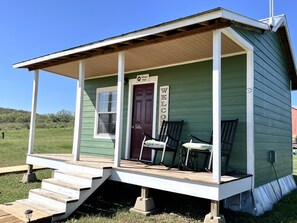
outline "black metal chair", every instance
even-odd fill
[[[182,120],[180,121],[163,121],[162,124],[158,138],[154,138],[151,136],[145,133],[143,134],[145,135],[143,140],[141,150],[140,149],[139,161],[143,161],[142,159],[143,150],[146,149],[154,150],[155,154],[152,162],[149,163],[155,164],[156,159],[157,155],[157,151],[162,151],[162,155],[160,163],[164,165],[164,159],[166,152],[173,152],[173,156],[171,164],[171,167],[174,166],[175,159],[177,151],[180,145],[180,139],[183,125],[184,121]],[[144,162],[148,163],[148,161],[144,161]]]
[[[191,142],[183,144],[183,147],[187,149],[185,155],[186,157],[184,162],[184,166],[187,167],[189,166],[189,162],[192,157],[195,162],[199,154],[205,154],[204,165],[204,169],[210,171],[211,171],[212,161],[212,146],[213,138],[212,133],[209,141],[202,140],[196,136],[192,135],[188,135],[191,137]],[[238,119],[233,120],[223,120],[221,123],[221,150],[222,164],[224,165],[222,173],[226,173],[228,168],[230,156],[232,151],[233,146],[238,123]],[[194,161],[191,165],[195,166]],[[206,164],[208,160],[208,165]]]

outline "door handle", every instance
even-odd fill
[[[133,125],[130,127],[133,129],[142,129],[141,125],[137,124],[135,126]]]

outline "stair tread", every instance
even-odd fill
[[[55,170],[55,172],[64,174],[73,176],[82,178],[87,179],[98,179],[103,177],[99,175],[97,175],[89,174],[75,171],[65,170]]]
[[[65,195],[50,191],[43,189],[31,189],[30,192],[31,193],[37,194],[41,196],[42,196],[58,201],[66,203],[69,202],[73,202],[78,201],[78,199]]]
[[[31,221],[34,221],[40,219],[51,218],[52,216],[52,214],[42,211],[30,206],[16,202],[11,202],[13,203],[9,203],[2,205],[0,205],[0,208],[7,213],[12,215],[24,221],[25,222],[27,222],[26,216],[25,216],[24,212],[29,209],[31,209],[33,212],[32,216]]]
[[[27,206],[31,208],[29,209],[35,208],[33,209],[37,209],[43,212],[47,213],[51,215],[57,215],[65,213],[63,210],[58,209],[58,208],[47,205],[42,204],[36,201],[35,201],[28,199],[20,199],[22,200],[17,200],[16,202]]]
[[[52,184],[66,188],[76,190],[83,190],[90,189],[90,186],[80,184],[76,183],[76,184],[65,182],[65,181],[53,178],[49,178],[51,179],[45,179],[42,181],[48,183]]]

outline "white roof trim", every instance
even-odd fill
[[[230,11],[220,8],[221,9],[214,10],[204,14],[198,14],[192,17],[188,17],[167,23],[163,25],[156,26],[142,30],[130,33],[120,36],[93,43],[59,52],[43,56],[37,58],[14,64],[12,68],[19,68],[41,62],[61,57],[94,49],[134,39],[163,32],[185,26],[191,25],[210,20],[220,18],[224,18],[229,20],[233,20],[236,22],[241,23],[261,29],[268,30],[269,26],[263,22],[246,17]]]
[[[284,15],[283,19],[283,23],[282,23],[285,28],[287,34],[288,42],[289,40],[289,45],[292,56],[293,63],[295,68],[295,72],[297,73],[296,64],[296,62],[293,48],[292,49],[292,45],[293,47],[292,42],[290,34],[289,29],[286,18]]]
[[[272,27],[272,31],[275,32],[281,27],[285,27],[286,32],[289,43],[289,45],[292,56],[293,63],[295,68],[295,71],[297,74],[296,63],[294,52],[292,47],[292,45],[293,47],[291,38],[287,21],[286,17],[283,13],[282,15],[274,16],[274,18],[276,22],[274,27]],[[260,20],[261,22],[268,23],[269,19],[270,18],[268,18]]]

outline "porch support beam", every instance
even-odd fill
[[[124,80],[125,60],[125,53],[123,52],[119,52],[118,55],[118,72],[117,93],[117,105],[116,122],[115,143],[114,165],[114,167],[119,167],[120,166],[121,158],[122,136],[122,132],[123,116],[123,108],[124,88]]]
[[[219,214],[219,201],[211,200],[211,212],[205,216],[204,223],[226,223],[224,216]]]
[[[82,127],[82,117],[83,101],[84,87],[85,67],[85,61],[80,59],[79,64],[79,79],[77,83],[77,89],[76,102],[75,121],[74,128],[73,147],[72,152],[74,161],[78,161],[80,158],[81,135]]]
[[[221,179],[221,31],[216,29],[213,33],[213,87],[212,85],[213,93],[213,149],[212,147],[213,155],[213,180],[219,183]]]
[[[236,43],[244,49],[247,53],[247,60],[246,64],[247,68],[246,73],[246,78],[247,82],[246,86],[247,90],[246,97],[247,102],[246,103],[246,110],[247,116],[246,121],[247,125],[246,129],[247,133],[247,173],[253,175],[252,187],[254,188],[255,165],[254,139],[254,47],[246,40],[239,35],[236,31],[231,28],[226,28],[222,30],[225,35]]]
[[[33,154],[34,149],[35,129],[36,116],[37,104],[38,91],[39,79],[39,70],[35,70],[34,73],[33,89],[32,98],[31,116],[30,125],[29,137],[28,150],[28,155]],[[35,173],[33,173],[33,165],[28,164],[28,166],[27,173],[24,174],[22,180],[23,183],[34,182],[36,182],[37,179]]]
[[[130,209],[131,212],[134,212],[142,214],[146,216],[148,216],[155,212],[156,211],[154,201],[152,197],[149,197],[149,188],[145,187],[141,187],[141,196],[137,198],[137,199],[133,208]]]
[[[38,91],[39,79],[39,70],[35,70],[34,73],[33,89],[32,98],[31,116],[30,125],[29,139],[28,150],[28,154],[33,154],[34,149],[34,145],[35,127],[36,116],[37,102]]]

